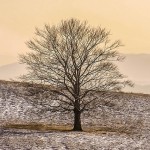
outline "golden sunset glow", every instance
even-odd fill
[[[0,0],[0,49],[0,55],[7,56],[4,60],[0,59],[0,64],[4,64],[17,61],[17,57],[18,53],[26,52],[28,50],[25,44],[25,41],[31,39],[34,35],[34,31],[35,27],[41,27],[46,23],[51,25],[59,23],[63,19],[76,18],[82,20],[87,20],[90,25],[96,26],[100,26],[104,27],[108,30],[110,30],[112,34],[111,39],[120,39],[125,46],[119,49],[121,53],[150,53],[150,17],[149,13],[150,7],[150,0],[124,0],[126,1],[120,0],[24,0]]]

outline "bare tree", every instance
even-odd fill
[[[105,28],[97,27],[98,28],[90,27],[85,20],[85,22],[81,22],[75,19],[71,19],[69,20],[61,21],[60,25],[54,26],[45,25],[43,30],[36,28],[36,38],[26,43],[32,52],[25,55],[21,55],[20,58],[21,63],[25,63],[28,67],[29,73],[22,77],[27,80],[49,84],[53,87],[53,92],[58,93],[60,96],[55,103],[50,103],[50,108],[59,111],[61,110],[69,113],[74,111],[74,126],[73,130],[78,131],[82,130],[80,117],[82,112],[98,107],[98,103],[96,103],[97,97],[95,96],[89,96],[95,91],[101,91],[104,93],[108,91],[118,91],[122,89],[126,85],[131,85],[131,82],[127,80],[124,80],[125,76],[118,71],[117,67],[114,63],[114,61],[119,61],[124,58],[115,50],[122,45],[119,40],[111,43],[109,37],[110,33],[105,30]]]

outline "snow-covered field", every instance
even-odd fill
[[[42,132],[22,130],[21,131],[17,130],[17,131],[13,130],[9,130],[4,132],[5,133],[1,135],[0,140],[0,146],[2,150],[31,150],[142,150],[149,150],[150,146],[149,139],[150,141],[148,134],[142,135],[137,134],[132,136],[130,135],[111,133],[103,134],[99,134],[82,132]]]
[[[49,111],[46,111],[39,113],[41,109],[40,105],[35,106],[31,104],[29,100],[36,99],[34,96],[30,95],[28,89],[31,90],[29,85],[25,84],[5,82],[1,81],[0,84],[0,122],[1,126],[0,133],[0,150],[13,150],[18,149],[25,150],[30,149],[34,150],[39,149],[44,150],[52,150],[50,149],[59,150],[63,149],[76,150],[80,149],[85,150],[93,150],[91,149],[100,150],[150,150],[150,143],[149,145],[150,138],[150,95],[139,94],[125,93],[112,93],[114,94],[113,98],[105,99],[105,102],[102,102],[103,105],[89,114],[82,114],[82,122],[83,126],[90,128],[92,126],[97,127],[106,127],[118,129],[121,127],[126,132],[79,132],[43,131],[31,131],[23,129],[3,129],[3,125],[11,123],[13,124],[18,123],[33,123],[60,124],[72,124],[72,115],[67,115],[60,113],[53,113]]]

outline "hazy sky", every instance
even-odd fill
[[[55,24],[59,23],[60,20],[65,19],[72,17],[82,20],[86,20],[92,25],[96,26],[100,25],[111,31],[112,35],[112,39],[120,39],[125,46],[120,49],[120,53],[150,53],[150,0],[0,0],[0,65],[1,65],[17,61],[17,57],[18,53],[26,52],[27,48],[24,42],[30,39],[34,36],[34,31],[35,27],[43,27],[44,23]]]

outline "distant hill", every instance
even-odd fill
[[[126,54],[126,59],[122,62],[118,64],[120,71],[126,75],[132,80],[138,84],[144,85],[146,84],[150,84],[150,54]]]
[[[3,65],[5,66],[0,66],[0,79],[5,80],[17,79],[17,77],[26,73],[25,65],[24,65],[17,63],[11,63],[13,64]]]
[[[10,54],[11,55],[6,55],[5,53],[5,55],[0,53],[0,66],[7,65],[5,64],[10,64],[16,61],[18,58],[17,56],[14,56]]]
[[[134,87],[127,87],[124,89],[122,90],[126,92],[139,93],[150,94],[150,84],[148,85],[143,85],[135,84]]]
[[[123,74],[127,75],[127,77],[135,83],[135,84],[134,88],[126,88],[125,91],[129,92],[146,93],[150,94],[150,54],[125,54],[126,58],[123,62],[120,62],[116,65],[118,65],[119,69]],[[0,66],[0,80],[6,80],[15,79],[20,75],[24,74],[27,72],[24,65],[17,63],[14,63],[3,66]]]
[[[130,88],[128,87],[124,90],[127,91],[128,91],[140,93],[146,93],[150,94],[150,54],[125,54],[126,59],[123,62],[119,63],[118,64],[119,69],[123,74],[127,75],[127,77],[135,83],[135,84],[134,88]]]

